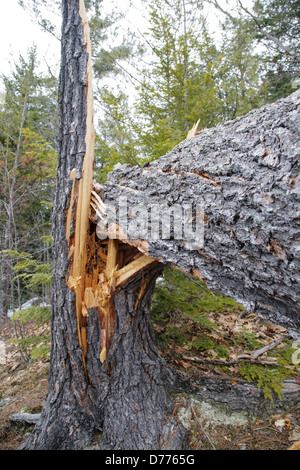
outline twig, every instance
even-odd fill
[[[226,366],[226,367],[238,364],[240,362],[247,362],[253,364],[263,365],[274,366],[280,366],[280,364],[276,362],[272,361],[262,361],[264,360],[259,361],[255,359],[252,359],[251,356],[243,355],[234,360],[230,361],[212,360],[208,359],[204,359],[204,360],[196,357],[192,357],[184,356],[183,354],[182,358],[190,361],[205,365],[205,364],[210,365],[219,365]]]
[[[251,358],[253,359],[257,359],[259,356],[272,349],[276,347],[285,339],[289,338],[291,336],[289,335],[284,335],[276,341],[256,351],[251,354]]]

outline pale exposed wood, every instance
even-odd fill
[[[75,292],[76,294],[76,292],[79,287],[81,283],[81,276],[76,277],[70,276],[68,279],[67,283],[69,288],[73,289]]]
[[[91,288],[92,286],[92,277],[88,274],[86,274],[86,278],[85,283],[86,288]]]
[[[118,245],[117,241],[113,239],[110,239],[108,245],[107,261],[106,266],[106,272],[107,280],[111,275],[117,263]]]
[[[118,252],[118,256],[117,263],[119,268],[122,268],[124,264],[124,251],[120,251]]]
[[[74,245],[71,245],[71,246],[68,253],[68,260],[73,256],[74,250]]]
[[[95,301],[95,297],[93,289],[91,287],[87,287],[85,290],[85,304],[88,309],[94,308],[96,305]]]
[[[137,295],[135,302],[135,310],[137,310],[140,300],[142,299],[145,293],[149,283],[149,280],[143,280]]]
[[[84,318],[88,317],[88,314],[87,307],[84,301],[82,303],[82,313],[83,317],[86,317]]]
[[[100,248],[97,252],[98,256],[106,263],[107,259],[107,256]]]
[[[73,185],[71,199],[67,216],[66,237],[69,242],[72,208],[72,198],[74,198],[75,190],[78,195],[74,218],[75,226],[75,236],[73,252],[73,262],[70,271],[71,276],[77,280],[75,292],[76,296],[76,313],[78,334],[80,345],[83,346],[82,341],[81,328],[83,324],[82,317],[82,301],[84,298],[86,276],[85,271],[87,256],[86,248],[89,223],[89,212],[91,195],[94,164],[94,147],[95,143],[94,122],[93,95],[91,52],[91,44],[89,34],[89,28],[86,15],[84,1],[79,0],[80,15],[82,20],[83,30],[83,34],[85,41],[85,47],[88,54],[87,73],[86,81],[87,85],[86,92],[87,113],[86,122],[86,134],[85,138],[86,148],[86,152],[83,160],[82,171],[82,178],[78,180],[75,179],[76,173],[73,169],[70,176],[73,180]]]
[[[99,210],[98,206],[94,203],[93,199],[91,199],[90,204],[91,206],[94,210],[97,216],[102,220],[104,219],[102,218],[104,218],[102,214]]]
[[[101,332],[101,350],[99,359],[102,364],[106,359],[107,355],[106,342],[106,329],[102,329]]]
[[[113,329],[112,318],[111,295],[111,291],[114,286],[114,280],[117,268],[118,250],[118,241],[109,238],[106,264],[105,275],[103,272],[99,274],[99,281],[96,294],[99,307],[102,319],[101,323],[102,327],[101,334],[101,346],[100,361],[104,362],[106,358],[108,345]],[[105,327],[103,329],[103,321]]]
[[[102,364],[106,359],[107,355],[107,351],[105,346],[101,351],[100,354],[100,360]]]
[[[104,203],[100,197],[96,192],[92,190],[91,195],[91,200],[95,205],[100,214],[100,218],[103,219],[104,216],[108,214],[107,213],[106,207]]]
[[[117,270],[116,277],[116,287],[118,287],[125,283],[129,278],[142,269],[153,264],[153,263],[157,263],[157,260],[149,256],[143,255],[141,257],[133,261],[118,271]]]
[[[292,446],[291,446],[286,450],[300,450],[300,440],[292,444]]]
[[[193,126],[189,131],[187,135],[187,139],[188,139],[196,135],[198,126],[199,126],[200,120],[200,118]]]
[[[81,330],[82,346],[83,355],[86,356],[87,352],[87,340],[86,331],[86,327],[82,327]]]

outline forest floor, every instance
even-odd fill
[[[255,385],[261,387],[267,398],[262,397],[266,413],[259,412],[248,419],[227,419],[223,420],[213,409],[208,407],[205,412],[197,404],[197,400],[189,410],[189,448],[195,450],[286,450],[296,441],[300,440],[300,368],[290,360],[293,344],[292,338],[285,337],[286,331],[281,327],[262,322],[253,314],[244,316],[239,310],[230,310],[220,312],[214,311],[193,319],[181,312],[169,314],[160,319],[155,319],[153,323],[159,349],[171,366],[190,380],[210,378],[216,381],[226,379],[232,386],[250,381]],[[25,363],[21,356],[17,345],[10,342],[16,335],[11,321],[7,320],[0,328],[0,344],[4,342],[6,351],[5,359],[0,366],[0,450],[16,450],[33,429],[33,425],[12,421],[11,414],[20,412],[35,413],[41,412],[46,397],[49,362],[46,357]],[[241,361],[241,355],[246,358],[263,347],[279,340],[278,346],[258,356],[259,365]],[[274,395],[279,394],[282,404],[289,397],[288,405],[274,412],[272,405]],[[174,398],[178,408],[184,414],[187,398],[186,394],[178,395]],[[29,324],[25,327],[34,331],[34,326]],[[296,398],[290,401],[291,396]]]

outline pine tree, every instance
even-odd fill
[[[265,101],[272,102],[279,98],[287,96],[297,88],[297,80],[299,77],[299,65],[300,61],[299,48],[300,29],[299,26],[299,4],[298,0],[255,0],[251,8],[245,0],[234,0],[229,4],[221,4],[216,0],[203,0],[207,3],[212,5],[220,12],[224,15],[234,28],[237,28],[242,19],[244,26],[253,39],[253,48],[259,49],[259,59],[261,66],[260,77],[264,82]]]
[[[299,0],[256,0],[254,6],[254,13],[250,19],[252,28],[256,33],[259,43],[264,45],[265,49],[263,56],[263,60],[266,69],[265,78],[269,86],[269,92],[268,101],[274,101],[279,98],[287,96],[296,89],[295,80],[299,78],[300,68],[300,55],[299,51],[300,39]]]
[[[264,104],[265,100],[266,87],[264,86],[262,78],[261,59],[258,53],[255,52],[255,35],[249,28],[248,22],[241,16],[232,23],[227,17],[223,25],[222,41],[220,49],[222,59],[218,71],[218,88],[223,109],[222,116],[223,120],[233,119],[238,116],[242,115]]]
[[[56,123],[57,117],[55,101],[56,91],[56,84],[47,78],[40,76],[37,71],[37,57],[36,48],[30,48],[27,58],[20,57],[9,77],[3,77],[5,92],[4,103],[0,112],[0,144],[1,156],[0,163],[1,169],[0,176],[0,215],[1,219],[0,244],[2,250],[27,250],[33,253],[39,252],[39,257],[44,256],[43,244],[38,241],[41,236],[48,235],[50,231],[51,210],[40,202],[45,201],[51,201],[56,165],[56,153],[55,148],[57,137]],[[1,298],[1,311],[5,314],[9,306],[12,308],[21,301],[22,293],[22,287],[19,280],[16,285],[13,281],[13,261],[11,257],[6,257],[1,264],[1,280],[3,288]]]
[[[152,158],[157,158],[164,154],[180,141],[184,139],[190,127],[199,120],[200,127],[207,127],[218,121],[220,106],[217,94],[216,79],[216,65],[218,61],[218,53],[207,31],[204,20],[201,15],[201,3],[197,2],[192,5],[180,0],[167,1],[160,0],[150,2],[150,30],[148,34],[148,42],[151,48],[153,59],[149,68],[143,72],[145,77],[139,91],[137,110],[139,120],[144,123],[141,141],[145,154]]]

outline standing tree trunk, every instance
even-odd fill
[[[149,314],[150,297],[157,277],[164,266],[152,258],[144,255],[135,247],[112,239],[98,240],[95,234],[95,225],[90,218],[90,208],[94,154],[93,104],[91,75],[91,52],[88,29],[83,0],[63,0],[62,52],[59,101],[60,119],[60,147],[57,171],[57,180],[53,218],[53,251],[52,318],[51,322],[52,344],[50,363],[49,390],[41,418],[30,437],[20,448],[27,449],[81,449],[90,442],[95,431],[103,428],[102,446],[108,449],[137,449],[182,448],[186,433],[183,428],[167,416],[172,410],[172,404],[166,389],[172,382],[172,375],[155,349]]]
[[[84,229],[88,221],[81,212],[89,210],[83,204],[83,188],[88,202],[90,196],[93,159],[92,151],[93,137],[88,141],[87,131],[91,131],[92,122],[90,116],[92,112],[90,99],[91,85],[89,74],[90,62],[87,26],[83,9],[83,2],[78,0],[64,0],[62,3],[63,13],[59,107],[60,120],[58,165],[52,229],[53,250],[52,302],[50,371],[48,396],[41,418],[33,433],[23,447],[27,449],[66,449],[79,448],[90,441],[93,430],[93,417],[87,406],[87,393],[88,385],[81,344],[80,328],[81,319],[78,311],[79,295],[67,283],[71,274],[78,278],[80,269],[86,255],[84,247],[85,237]],[[76,246],[76,259],[74,264]]]

